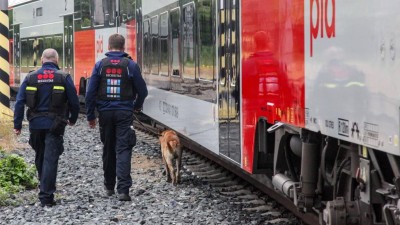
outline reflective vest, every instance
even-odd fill
[[[67,98],[65,88],[67,73],[59,70],[53,70],[49,69],[42,72],[44,73],[38,73],[38,71],[31,72],[27,76],[27,86],[25,90],[26,98],[26,104],[28,107],[27,118],[29,121],[34,118],[40,116],[58,116],[56,115],[64,116],[66,115],[67,105]],[[46,83],[52,86],[51,90],[52,90],[51,96],[50,103],[48,107],[48,111],[37,111],[39,100],[42,96],[39,95],[41,89]]]
[[[106,100],[110,101],[121,100],[134,100],[132,81],[128,76],[128,67],[129,61],[127,58],[115,59],[106,58],[102,60],[102,67],[100,71],[101,76],[100,83],[98,90],[97,98],[100,100]]]

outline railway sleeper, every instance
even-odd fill
[[[186,167],[192,170],[207,172],[208,171],[211,169],[215,169],[214,168],[210,168],[211,166],[212,165],[207,165],[206,163],[202,162],[203,163],[188,165],[184,165],[184,167]]]
[[[223,170],[219,170],[211,169],[213,170],[206,171],[202,172],[204,171],[199,172],[201,171],[193,171],[197,174],[196,175],[207,178],[215,178],[226,177],[227,175],[227,173],[222,171]]]
[[[215,178],[204,178],[205,181],[212,184],[213,183],[218,183],[231,181],[234,176],[233,175],[229,175],[227,176]]]
[[[270,209],[270,211],[260,214],[265,217],[270,216],[276,217],[281,216],[282,212],[278,211],[271,211]]]
[[[246,187],[247,185],[240,184],[237,184],[235,185],[228,186],[224,187],[225,186],[218,187],[214,186],[216,187],[213,187],[213,188],[221,192],[222,191],[235,191],[240,190]]]
[[[274,219],[267,221],[265,221],[264,224],[286,224],[291,222],[291,220],[286,218],[276,218],[278,219]]]
[[[238,190],[230,192],[220,192],[221,194],[230,196],[245,195],[253,193],[249,190],[245,189],[241,189],[239,190]]]
[[[265,205],[256,206],[256,207],[243,208],[241,209],[245,211],[258,212],[267,212],[273,209],[273,207],[269,205],[263,204]]]
[[[235,185],[239,184],[237,183],[239,182],[235,180],[231,180],[229,181],[223,182],[209,183],[214,187],[227,187]]]
[[[242,199],[251,200],[258,200],[259,198],[259,196],[255,194],[250,194],[246,195],[241,195],[236,197],[237,199],[241,199],[244,200]]]

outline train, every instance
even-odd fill
[[[15,91],[28,72],[38,66],[38,60],[44,48],[53,47],[60,53],[60,68],[71,74],[80,97],[84,97],[94,63],[107,53],[108,35],[121,32],[126,38],[126,51],[140,66],[149,90],[142,112],[155,124],[161,124],[175,130],[183,137],[203,147],[206,152],[219,158],[223,164],[232,165],[253,177],[292,203],[299,212],[316,215],[320,224],[338,225],[345,224],[400,224],[400,148],[399,143],[400,121],[400,13],[400,2],[395,0],[347,1],[341,0],[111,0],[29,0],[10,5],[10,84]]]

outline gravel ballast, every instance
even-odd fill
[[[260,224],[259,214],[242,211],[237,205],[233,204],[225,197],[213,190],[211,186],[184,170],[182,174],[182,182],[176,187],[167,182],[162,173],[163,169],[159,147],[157,139],[137,131],[137,144],[133,150],[131,175],[133,179],[133,185],[130,191],[132,202],[120,202],[115,195],[107,197],[103,189],[102,147],[97,126],[95,130],[89,128],[84,115],[80,115],[76,125],[67,127],[64,140],[65,152],[61,155],[58,170],[56,198],[57,206],[41,208],[37,197],[38,189],[30,190],[19,193],[14,196],[16,205],[0,207],[0,224]],[[29,163],[33,165],[34,161],[34,152],[27,143],[29,133],[26,121],[23,126],[22,134],[17,138],[18,142],[17,149],[13,152],[21,156]]]

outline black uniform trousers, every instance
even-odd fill
[[[38,172],[38,176],[40,183],[39,199],[42,204],[48,204],[54,202],[54,193],[56,190],[56,181],[58,166],[59,156],[63,153],[64,149],[63,142],[63,135],[55,135],[51,133],[46,129],[31,129],[29,143],[36,153],[35,156],[35,165]]]
[[[120,194],[124,193],[129,195],[129,189],[132,185],[131,170],[131,165],[132,149],[136,142],[136,136],[134,131],[129,127],[132,125],[133,117],[133,112],[124,110],[112,110],[106,111],[99,112],[99,119],[100,135],[103,145],[103,155],[104,185],[109,190],[114,190],[117,177],[117,192]]]

